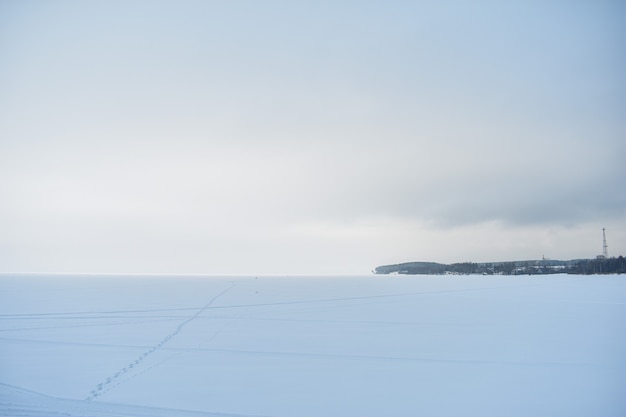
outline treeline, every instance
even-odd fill
[[[623,256],[615,258],[584,259],[565,261],[543,259],[534,261],[519,261],[484,263],[477,263],[469,262],[449,264],[444,264],[432,262],[413,262],[391,265],[379,266],[373,271],[377,274],[404,274],[409,275],[424,274],[428,275],[451,274],[463,275],[468,274],[497,275],[539,275],[563,273],[588,275],[593,274],[617,274],[626,273],[626,261]]]
[[[593,274],[619,274],[626,273],[626,260],[622,255],[616,258],[594,259],[583,260],[579,261],[568,270],[568,273],[588,275]]]

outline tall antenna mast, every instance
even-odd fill
[[[602,252],[602,256],[604,259],[608,259],[608,248],[606,240],[605,228],[603,228],[603,243]]]

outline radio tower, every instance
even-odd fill
[[[608,248],[606,240],[605,228],[603,228],[603,239],[602,254],[602,258],[607,259],[608,259]]]

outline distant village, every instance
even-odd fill
[[[492,275],[524,275],[571,274],[587,275],[598,274],[619,274],[626,273],[626,259],[622,256],[609,258],[599,257],[592,259],[581,259],[564,261],[547,259],[536,260],[478,263],[470,262],[447,264],[428,262],[411,262],[392,265],[379,266],[373,270],[374,274],[396,274],[415,275],[419,274],[434,275],[467,275],[471,274]]]
[[[412,262],[390,265],[380,266],[371,271],[377,274],[396,274],[415,275],[419,274],[432,275],[467,275],[471,274],[492,275],[526,275],[569,274],[587,275],[600,274],[619,274],[626,273],[626,262],[623,256],[609,258],[605,227],[602,232],[602,254],[593,259],[580,259],[565,261],[548,259],[544,257],[540,260],[515,261],[480,263],[466,262],[462,263],[444,264],[432,262]]]

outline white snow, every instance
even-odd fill
[[[626,416],[626,279],[622,276],[543,276],[503,277],[465,276],[211,277],[14,275],[0,275],[0,416],[260,416],[283,417],[316,416],[481,416]]]

